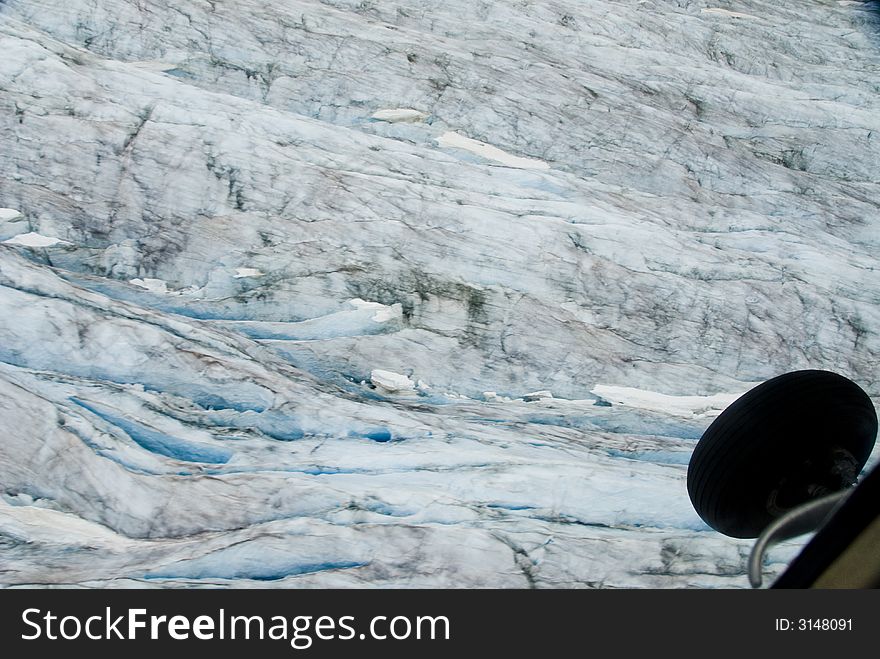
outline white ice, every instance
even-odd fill
[[[136,278],[129,280],[129,283],[154,293],[167,294],[173,291],[169,291],[167,284],[164,280],[153,278]]]
[[[701,8],[701,13],[723,16],[734,18],[757,19],[758,17],[754,15],[733,11],[721,8]]]
[[[473,153],[489,160],[495,161],[510,167],[525,169],[545,170],[550,168],[549,164],[541,160],[512,155],[494,146],[462,135],[454,131],[449,131],[437,138],[437,142],[440,147],[446,148],[461,149]]]
[[[642,409],[678,416],[696,418],[717,416],[746,391],[735,393],[718,393],[711,395],[670,395],[628,387],[605,385],[597,385],[590,392],[613,404]]]
[[[408,376],[381,369],[373,369],[370,375],[370,379],[373,384],[390,393],[409,392],[415,388],[415,384],[412,379]]]
[[[803,0],[797,6],[745,0],[713,3],[558,1],[507,3],[318,0],[207,2],[108,0],[0,1],[0,154],[0,196],[3,241],[25,229],[70,241],[47,250],[0,244],[0,586],[176,587],[744,587],[748,542],[724,537],[702,524],[686,494],[687,461],[704,430],[736,395],[781,372],[814,367],[842,372],[880,401],[877,176],[880,127],[878,21],[869,4]],[[791,551],[771,552],[770,571],[783,570]]]
[[[264,276],[264,273],[258,269],[254,268],[244,267],[238,267],[234,276],[234,278],[238,278],[259,277]]]
[[[371,118],[392,123],[403,122],[416,122],[424,120],[427,116],[425,113],[411,108],[399,108],[395,109],[386,109],[380,110],[372,114]]]
[[[39,248],[50,247],[68,242],[57,238],[43,235],[36,232],[29,232],[20,234],[1,242],[5,244]]]
[[[383,323],[400,319],[401,315],[401,308],[399,304],[390,306],[375,302],[370,302],[355,298],[348,302],[357,309],[371,310],[375,312],[371,317],[372,322]]]

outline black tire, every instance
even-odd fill
[[[738,538],[755,538],[774,519],[794,507],[812,498],[851,486],[867,460],[875,443],[878,426],[876,413],[869,397],[857,384],[842,376],[828,371],[806,370],[788,373],[769,380],[746,393],[726,409],[706,430],[695,448],[688,467],[687,489],[695,510],[706,523],[719,532]]]

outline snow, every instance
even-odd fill
[[[543,399],[552,399],[553,397],[552,392],[548,390],[540,390],[523,395],[523,400],[527,402],[532,402],[537,401]]]
[[[699,418],[716,416],[746,392],[732,393],[721,393],[705,396],[698,395],[684,396],[670,395],[628,387],[605,385],[598,385],[590,392],[615,405],[619,405],[669,414],[677,416]]]
[[[437,138],[438,145],[443,148],[452,148],[465,150],[487,159],[496,161],[506,166],[525,169],[545,170],[550,169],[550,164],[540,160],[512,155],[492,145],[466,137],[454,131],[449,131]]]
[[[384,323],[401,319],[402,311],[401,304],[387,305],[375,302],[365,301],[359,298],[349,300],[349,304],[360,310],[374,311],[375,312],[370,318],[373,322],[380,323]]]
[[[17,219],[21,217],[21,213],[15,209],[7,208],[0,208],[0,221],[12,221]]]
[[[170,292],[168,288],[167,284],[164,280],[153,278],[136,278],[129,280],[129,283],[154,293],[167,294]]]
[[[359,298],[355,298],[347,302],[356,309],[361,310],[374,311],[375,313],[369,318],[375,323],[385,323],[400,320],[402,312],[401,304],[386,305],[379,302],[369,302]]]
[[[379,110],[370,117],[377,120],[393,123],[400,122],[414,122],[423,121],[427,116],[427,114],[417,110],[408,108],[400,108],[396,109],[389,109]]]
[[[415,389],[415,383],[408,376],[380,369],[371,370],[370,379],[373,384],[388,392],[393,393],[406,392]]]
[[[130,543],[123,537],[98,524],[86,521],[76,515],[38,507],[30,504],[23,506],[11,505],[0,499],[0,532],[7,536],[28,538],[33,541],[90,547],[98,543],[104,546],[124,549]]]
[[[4,244],[15,245],[38,248],[50,247],[68,242],[54,237],[45,236],[35,232],[28,232],[13,237],[3,241]]]
[[[400,318],[401,312],[399,307],[388,307],[386,306],[375,313],[371,318],[372,321],[379,323],[385,323]]]
[[[756,19],[759,17],[749,14],[736,12],[720,8],[701,8],[701,13],[723,16],[734,18]]]
[[[62,250],[0,248],[0,534],[6,539],[0,585],[296,587],[746,587],[744,542],[713,534],[697,517],[685,493],[686,464],[698,438],[735,394],[788,369],[825,368],[844,373],[880,398],[880,292],[876,192],[879,124],[877,18],[863,6],[804,0],[796,12],[784,3],[698,3],[507,2],[368,3],[347,0],[211,3],[51,0],[0,2],[0,85],[8,112],[0,114],[0,202],[23,214],[4,213],[1,241],[23,230],[70,239]],[[769,567],[779,572],[787,555],[774,553]]]
[[[261,277],[265,274],[258,269],[246,267],[238,267],[234,276],[234,278],[240,278]]]

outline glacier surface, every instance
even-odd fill
[[[0,408],[0,585],[299,587],[744,587],[749,542],[722,537],[700,521],[686,496],[685,468],[696,441],[719,411],[758,381],[798,368],[825,368],[851,377],[880,403],[880,277],[880,19],[877,2],[519,0],[515,2],[392,0],[2,0],[0,4]],[[768,573],[779,573],[799,546],[792,542],[771,552]]]

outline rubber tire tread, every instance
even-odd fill
[[[818,370],[803,370],[780,375],[754,388],[735,401],[705,431],[695,449],[688,466],[687,485],[689,495],[696,511],[707,524],[721,533],[738,538],[755,538],[773,519],[766,505],[773,488],[808,459],[825,451],[834,444],[847,449],[863,467],[874,445],[877,433],[877,416],[870,398],[856,383],[836,373]]]

